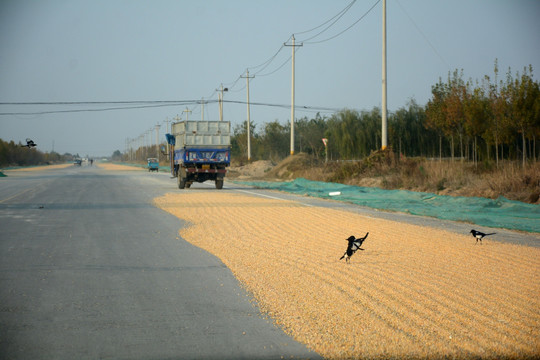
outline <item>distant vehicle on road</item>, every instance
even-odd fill
[[[149,158],[147,159],[148,165],[148,171],[154,171],[159,172],[159,162],[157,158]]]
[[[80,159],[76,159],[73,164],[77,166],[81,166],[82,164],[82,160]]]

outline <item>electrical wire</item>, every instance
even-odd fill
[[[268,64],[275,58],[284,47],[284,45],[281,45],[279,49],[275,52],[276,53],[264,62],[256,66],[247,67],[247,69],[256,69],[262,66]],[[290,40],[290,36],[288,40],[287,38],[287,41]],[[261,71],[265,68],[262,69],[258,71]]]
[[[329,25],[321,31],[318,33],[302,41],[305,42],[310,42],[308,41],[317,37],[326,31],[330,28],[345,15],[345,14],[352,6],[355,2],[354,1],[347,7],[349,8],[344,9],[340,15]]]
[[[305,39],[304,44],[315,44],[325,42],[333,39],[341,35],[350,29],[367,16],[376,6],[381,0],[377,0],[375,4],[365,13],[357,20],[347,28],[335,35],[326,39],[318,41],[310,41],[306,40]]]
[[[307,33],[317,29],[325,25],[329,22],[333,20],[334,18],[343,16],[352,6],[357,1],[355,0],[354,0],[342,10],[335,15],[331,18],[325,22],[309,30],[304,31],[300,32],[295,32],[294,34],[298,35]]]
[[[22,105],[26,106],[43,105],[82,105],[131,104],[149,103],[146,105],[120,106],[116,107],[93,108],[60,110],[55,110],[28,112],[2,112],[0,115],[40,115],[64,113],[97,112],[105,111],[124,110],[176,106],[185,105],[189,104],[195,106],[203,104],[205,106],[211,103],[217,103],[218,100],[188,100],[184,101],[146,101],[108,102],[40,102],[0,103],[0,105]],[[294,108],[300,111],[313,111],[336,112],[341,109],[328,107],[312,106],[306,106],[298,105]],[[250,102],[250,105],[256,106],[277,107],[290,109],[291,104],[278,104],[258,102]],[[247,101],[233,100],[222,100],[223,103],[238,104],[247,104]],[[196,114],[201,111],[192,111]]]
[[[164,107],[187,105],[196,104],[201,104],[202,100],[186,100],[184,101],[138,101],[110,102],[40,102],[0,103],[0,105],[13,105],[30,106],[35,105],[39,106],[48,105],[110,105],[114,104],[120,105],[116,107],[94,108],[61,110],[52,110],[28,112],[0,112],[0,116],[13,115],[11,116],[20,115],[41,115],[63,113],[97,112],[105,111],[124,110]],[[218,100],[212,100],[210,101],[206,101],[203,103],[214,103]],[[132,104],[132,106],[120,106],[122,104]]]
[[[445,63],[449,70],[451,69],[450,65],[449,65],[432,44],[416,23],[408,13],[402,5],[399,0],[395,0],[405,14],[413,24],[417,30],[428,44],[434,52],[440,59],[443,63]]]

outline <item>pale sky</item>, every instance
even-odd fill
[[[326,23],[350,4],[353,0],[198,0],[163,1],[158,0],[0,0],[0,104],[0,139],[18,142],[32,137],[40,150],[75,153],[85,156],[110,156],[114,150],[124,151],[126,140],[136,138],[160,123],[160,141],[164,140],[165,120],[179,116],[185,119],[188,106],[190,120],[201,119],[201,106],[193,102],[203,99],[215,101],[220,83],[229,88],[224,100],[241,102],[224,104],[224,120],[232,121],[233,127],[246,119],[246,79],[238,77],[248,69],[255,78],[250,81],[250,101],[262,105],[251,105],[251,121],[260,129],[265,122],[277,120],[283,123],[290,121],[291,85],[291,47],[281,47],[294,34],[298,45],[296,55],[296,105],[308,108],[296,110],[296,118],[313,117],[318,110],[329,117],[334,109],[370,110],[381,103],[382,0],[357,0],[343,16]],[[493,75],[494,60],[498,57],[501,79],[510,66],[513,74],[531,63],[537,80],[540,63],[540,0],[387,0],[388,111],[396,111],[412,98],[424,106],[431,96],[431,86],[455,69],[463,69],[465,78],[481,80],[484,75]],[[131,102],[135,100],[153,103],[106,104],[6,105],[13,102]],[[205,120],[218,120],[218,105],[214,102],[205,106]],[[131,109],[96,111],[115,107],[139,107]],[[276,55],[266,68],[257,67]],[[334,38],[327,41],[359,20],[357,24]],[[179,101],[174,106],[158,101]]]

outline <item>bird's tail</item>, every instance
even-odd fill
[[[339,259],[340,260],[341,260],[345,257],[346,253]]]
[[[489,234],[485,234],[485,236],[497,234],[495,233],[487,233]]]

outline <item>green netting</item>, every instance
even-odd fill
[[[458,197],[438,195],[432,193],[416,192],[404,190],[385,190],[377,188],[353,186],[334,183],[318,182],[299,178],[290,182],[255,182],[235,181],[235,182],[259,188],[272,189],[321,198],[330,198],[376,209],[380,209],[451,220],[468,222],[484,226],[520,230],[540,233],[540,206],[509,200],[503,197],[496,199],[473,197]],[[341,194],[332,196],[329,194],[338,192]]]

